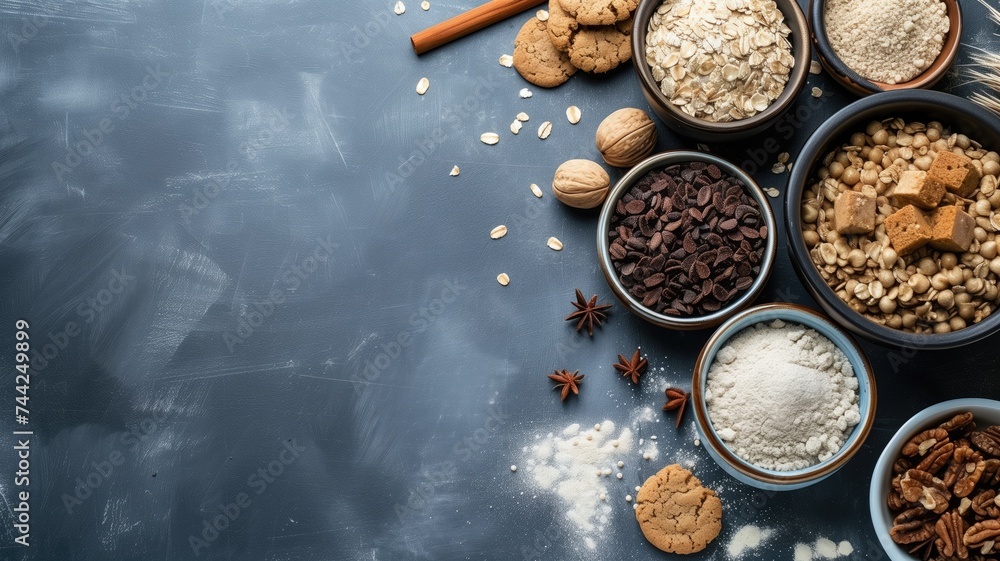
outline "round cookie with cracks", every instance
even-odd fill
[[[578,22],[568,13],[563,9],[560,3],[563,0],[550,0],[548,5],[549,17],[547,23],[547,31],[552,44],[561,51],[568,51],[571,45],[573,38],[580,26]]]
[[[568,52],[571,63],[577,68],[586,72],[595,73],[605,73],[630,60],[632,56],[630,33],[631,34],[632,19],[630,18],[615,25],[592,27],[582,27],[573,35]]]
[[[586,25],[610,25],[629,18],[636,9],[638,0],[559,0],[563,9],[576,19],[578,23]]]
[[[702,551],[721,532],[722,504],[715,492],[702,486],[700,481],[689,471],[675,464],[666,467],[646,480],[636,497],[637,505],[635,513],[643,534],[650,543],[659,549],[669,553],[688,554]]]
[[[560,51],[554,46],[549,38],[546,22],[541,21],[533,17],[523,25],[515,39],[515,46],[513,56],[513,63],[515,68],[524,79],[538,86],[545,87],[555,87],[567,81],[577,70],[570,61],[568,55]]]

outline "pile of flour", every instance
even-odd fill
[[[579,424],[572,424],[557,434],[538,438],[526,451],[525,470],[535,488],[552,493],[559,499],[565,517],[563,521],[581,537],[581,542],[589,549],[595,549],[599,538],[610,519],[612,508],[609,503],[613,501],[621,502],[629,491],[628,485],[620,476],[624,466],[635,464],[638,460],[632,450],[635,444],[632,430],[627,427],[617,430],[614,422],[607,420],[584,430]]]
[[[718,352],[709,370],[705,397],[710,419],[719,436],[734,453],[751,463],[767,469],[786,471],[804,468],[828,459],[841,448],[852,430],[859,423],[858,382],[849,360],[829,339],[812,329],[796,324],[776,320],[769,323],[758,323],[737,333]]]

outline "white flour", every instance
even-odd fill
[[[857,391],[858,381],[846,356],[826,337],[804,326],[776,320],[770,323],[758,323],[739,332],[719,351],[709,370],[706,395],[709,416],[720,437],[732,451],[744,459],[763,468],[784,471],[804,468],[828,459],[842,447],[851,430],[860,420]]]
[[[618,431],[612,421],[608,420],[586,429],[574,423],[557,435],[549,434],[528,448],[525,470],[534,486],[541,490],[554,493],[563,508],[566,526],[577,532],[586,548],[594,550],[612,512],[611,501],[621,501],[629,489],[628,484],[616,477],[623,470],[617,464],[635,465],[637,458],[631,451],[634,445],[632,429],[625,427]]]
[[[853,546],[846,540],[836,543],[829,539],[824,537],[819,537],[812,546],[802,543],[796,544],[793,551],[794,561],[820,561],[824,559],[834,559],[841,557],[849,556],[854,550]]]
[[[745,552],[754,549],[760,545],[772,535],[773,531],[769,529],[762,529],[753,525],[746,525],[739,529],[730,540],[727,546],[727,553],[731,559],[737,559]]]

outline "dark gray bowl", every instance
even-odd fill
[[[959,347],[982,339],[1000,330],[1000,311],[977,324],[947,334],[913,334],[883,326],[852,310],[824,281],[810,258],[801,233],[801,201],[806,185],[813,183],[816,172],[825,154],[842,143],[854,132],[863,131],[868,122],[894,117],[923,122],[937,121],[980,142],[987,149],[1000,150],[1000,117],[968,100],[940,92],[928,90],[899,90],[875,94],[852,103],[832,116],[813,133],[802,149],[790,177],[785,204],[785,227],[790,258],[797,274],[809,292],[829,316],[851,332],[886,346],[933,350]]]
[[[653,78],[651,68],[646,61],[645,48],[648,26],[654,12],[664,0],[640,0],[634,18],[632,37],[633,64],[646,100],[657,115],[666,125],[679,134],[701,140],[729,142],[757,134],[767,129],[790,108],[806,83],[811,59],[811,45],[808,21],[796,0],[774,0],[792,33],[789,37],[795,62],[784,91],[766,110],[751,117],[737,121],[727,122],[711,122],[691,116],[677,109],[661,92],[659,86]]]
[[[624,175],[611,190],[605,201],[600,214],[597,233],[599,263],[606,280],[619,301],[632,313],[653,324],[670,329],[687,331],[705,329],[718,325],[734,314],[750,305],[762,293],[770,274],[777,251],[776,220],[767,196],[751,177],[738,166],[715,155],[695,151],[675,150],[656,154],[639,163]],[[768,231],[764,252],[760,264],[760,271],[750,287],[741,295],[717,311],[706,315],[681,317],[665,315],[646,307],[628,291],[621,282],[610,257],[608,233],[618,200],[648,172],[675,164],[698,162],[716,165],[727,174],[742,181],[745,185],[745,190],[756,202]]]

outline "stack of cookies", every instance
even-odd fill
[[[529,82],[542,87],[555,87],[565,82],[578,70],[594,73],[605,73],[630,60],[632,56],[631,39],[633,15],[639,0],[549,0],[548,18],[534,17],[523,25],[515,40],[514,67]]]

